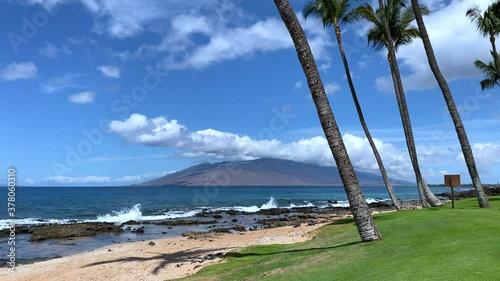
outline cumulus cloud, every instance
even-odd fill
[[[101,71],[103,75],[113,78],[120,78],[120,70],[117,66],[111,65],[102,65],[98,67],[97,66],[97,70]]]
[[[38,70],[36,66],[33,62],[28,62],[18,63],[14,62],[1,69],[0,70],[0,78],[9,81],[21,79],[31,79],[36,77]]]
[[[476,4],[482,9],[486,8],[490,1],[461,0],[463,1],[452,1],[445,5],[440,1],[428,1],[435,9],[431,15],[423,18],[437,59],[442,72],[448,81],[464,78],[471,78],[481,76],[480,72],[476,69],[473,63],[476,59],[487,61],[491,59],[489,51],[491,47],[488,39],[481,36],[472,22],[465,15],[468,8]],[[426,55],[421,40],[415,40],[411,45],[401,47],[397,55],[403,74],[403,83],[406,90],[421,90],[430,89],[436,86],[435,78],[429,68]],[[376,78],[376,87],[382,92],[393,93],[392,79],[390,75]],[[386,53],[382,50],[384,58]]]
[[[327,95],[332,95],[340,89],[340,85],[336,83],[332,82],[333,83],[328,83],[324,85],[325,90]]]
[[[500,154],[500,143],[492,143],[489,142],[485,143],[476,143],[472,144],[472,148],[475,158],[478,163],[483,165],[496,163],[500,163],[500,158],[498,157]],[[464,155],[460,152],[456,159],[459,161],[464,161]]]
[[[199,69],[224,60],[230,60],[241,57],[245,58],[260,52],[266,52],[292,48],[293,43],[288,32],[280,18],[269,18],[247,25],[230,27],[218,22],[216,18],[209,19],[204,17],[195,19],[181,15],[173,19],[173,32],[158,46],[148,48],[167,53],[163,66],[169,69],[195,68]],[[333,45],[327,32],[323,29],[322,25],[313,19],[304,22],[302,15],[298,14],[304,29],[308,35],[311,48],[316,60],[329,60],[329,54],[326,50],[327,46]],[[192,40],[193,34],[200,34],[207,38],[208,43],[200,44]],[[205,25],[219,26],[217,29],[199,28]],[[202,20],[203,24],[191,24]],[[184,26],[181,30],[175,26]]]
[[[95,98],[95,93],[93,92],[87,91],[76,94],[72,95],[71,94],[68,98],[69,102],[73,103],[82,104],[86,104],[91,103],[93,102]]]
[[[49,43],[45,43],[45,46],[39,50],[39,53],[44,56],[50,57],[51,58],[55,58],[57,55],[59,51],[59,49],[55,46],[54,45]]]
[[[201,157],[222,160],[248,160],[266,157],[293,160],[307,163],[331,166],[335,165],[325,138],[321,136],[308,138],[286,143],[276,139],[266,140],[257,140],[245,135],[241,135],[210,129],[194,131],[189,131],[186,126],[179,124],[177,120],[169,120],[163,116],[150,119],[140,114],[132,114],[129,118],[122,120],[113,120],[109,126],[109,131],[120,135],[126,142],[146,145],[177,148],[179,157]],[[354,166],[359,170],[370,172],[378,172],[378,167],[366,139],[349,134],[345,134],[343,138]],[[396,146],[376,140],[377,145],[383,157],[391,176],[409,178],[412,170],[405,152]]]
[[[149,1],[117,0],[102,1],[90,0],[79,0],[82,4],[94,17],[94,31],[116,38],[129,38],[137,36],[145,31],[156,33],[161,39],[157,42],[137,46],[135,50],[112,50],[111,53],[123,59],[135,58],[140,57],[145,52],[159,54],[164,57],[162,64],[166,69],[181,69],[190,68],[201,69],[213,64],[226,60],[251,57],[255,54],[293,48],[293,43],[287,30],[281,19],[277,16],[261,19],[255,19],[254,15],[245,11],[237,4],[232,1],[215,0],[179,1],[171,1],[153,0]],[[330,61],[330,55],[326,47],[334,45],[328,32],[319,21],[319,19],[311,18],[305,21],[301,13],[297,15],[308,37],[313,54],[317,60]],[[38,4],[50,9],[57,4],[63,4],[71,1],[57,0],[46,1],[36,0],[31,0],[31,4]],[[330,64],[322,62],[323,66]]]

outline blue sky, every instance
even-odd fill
[[[0,128],[1,180],[5,181],[8,167],[16,167],[20,185],[119,185],[140,182],[207,161],[234,160],[273,157],[333,166],[333,160],[323,136],[304,76],[291,41],[272,1],[233,1],[211,0],[188,1],[72,0],[32,0],[18,1],[0,0],[0,6],[4,14],[0,32],[0,101],[5,124]],[[475,3],[484,8],[490,1],[431,1],[422,1],[431,7],[433,14],[425,19],[441,67],[448,80],[466,126],[483,182],[500,182],[500,127],[500,90],[481,91],[479,87],[481,76],[472,64],[476,58],[488,60],[489,40],[480,36],[465,15],[466,9]],[[440,92],[429,69],[421,43],[418,40],[398,51],[421,167],[429,183],[441,183],[444,173],[461,173],[463,182],[470,182],[453,127]],[[367,121],[391,177],[414,181],[384,51],[375,53],[366,43],[366,23],[343,27],[343,37],[354,80]],[[378,169],[360,126],[347,85],[332,30],[324,30],[322,24],[312,18],[304,21],[300,12],[306,1],[293,0],[292,4],[300,17],[320,69],[330,102],[356,169],[376,173]]]

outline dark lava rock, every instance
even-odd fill
[[[218,233],[231,233],[231,229],[229,228],[216,228],[214,229],[213,229],[209,232]]]
[[[215,219],[221,219],[222,217],[222,215],[213,215],[212,217]]]
[[[113,224],[103,223],[78,223],[76,224],[57,224],[45,226],[38,227],[32,231],[32,236],[29,241],[32,242],[36,242],[43,241],[49,239],[58,239],[74,237],[92,236],[98,233],[115,232],[120,232],[122,231],[121,227]]]
[[[168,221],[158,222],[154,224],[159,225],[174,226],[183,225],[188,225],[207,224],[215,224],[218,222],[215,220],[206,221],[196,220],[170,220],[172,221]]]
[[[129,220],[129,221],[122,223],[121,226],[128,225],[138,225],[142,223],[140,222],[138,222],[133,220]]]
[[[473,189],[469,190],[457,192],[454,192],[454,196],[455,200],[459,200],[467,198],[471,198],[476,197],[476,191]],[[485,192],[487,196],[496,196],[500,195],[500,186],[491,186],[489,187],[484,187]],[[451,191],[449,192],[442,193],[440,194],[436,194],[437,196],[446,197],[450,199],[451,199]]]
[[[239,220],[235,219],[232,219],[231,222],[237,222]]]
[[[141,226],[141,227],[131,230],[131,232],[138,233],[144,233],[144,226]]]
[[[244,232],[246,230],[245,226],[241,225],[237,225],[233,227],[233,230],[241,232]]]
[[[147,244],[150,246],[154,246],[157,244],[155,242],[151,241]]]
[[[164,232],[160,232],[163,234],[167,234],[167,232],[163,231]]]
[[[373,202],[368,204],[369,207],[372,208],[376,208],[391,207],[391,204],[388,203],[384,201],[376,201],[378,202]]]
[[[283,209],[277,208],[274,208],[270,209],[262,209],[256,212],[257,214],[264,215],[279,215],[283,213],[289,213],[290,211],[290,209]]]
[[[244,214],[246,213],[244,212],[233,210],[228,210],[224,212],[226,212],[226,213],[232,216]]]

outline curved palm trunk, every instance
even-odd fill
[[[495,56],[493,57],[494,59],[494,61],[496,68],[497,73],[500,77],[500,61],[498,59],[498,54],[496,49],[495,38],[495,37],[496,36],[492,35],[490,37],[490,42],[492,46],[492,51],[494,52]],[[412,4],[413,6],[413,3]]]
[[[404,130],[405,136],[410,158],[415,174],[422,205],[424,207],[428,206],[427,202],[432,206],[439,206],[443,204],[430,190],[427,184],[423,179],[419,166],[416,148],[415,146],[411,123],[400,74],[395,53],[392,37],[385,13],[384,5],[382,0],[378,0],[379,4],[379,8],[383,24],[387,42],[386,46],[389,53],[388,58],[392,74],[396,95]]]
[[[419,29],[430,67],[434,75],[441,90],[454,124],[456,131],[462,150],[469,172],[472,182],[477,194],[478,203],[480,207],[490,207],[488,199],[485,193],[477,170],[473,153],[462,121],[449,88],[447,82],[441,72],[433,51],[432,45],[425,26],[422,16],[420,12],[418,0],[411,0],[413,10]],[[497,52],[493,41],[492,43],[495,53]],[[498,72],[498,60],[496,60]]]
[[[316,106],[318,115],[327,140],[338,168],[350,205],[350,209],[354,217],[358,231],[362,241],[371,241],[381,239],[381,236],[375,224],[370,212],[364,195],[362,191],[346,150],[339,130],[331,109],[311,51],[303,30],[292,8],[287,0],[273,0],[293,40],[298,57],[304,71],[312,97]]]
[[[396,196],[388,177],[382,160],[370,133],[366,123],[364,117],[361,107],[358,101],[357,95],[353,84],[347,60],[343,46],[341,36],[341,31],[339,27],[335,24],[335,33],[344,67],[348,83],[352,96],[358,115],[361,124],[365,134],[371,147],[374,154],[387,190],[395,208],[400,211],[401,207],[401,204],[399,200]]]

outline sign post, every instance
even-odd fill
[[[452,208],[454,208],[454,191],[453,187],[462,185],[460,183],[460,175],[444,175],[444,180],[445,186],[447,186],[451,187],[451,192]]]

